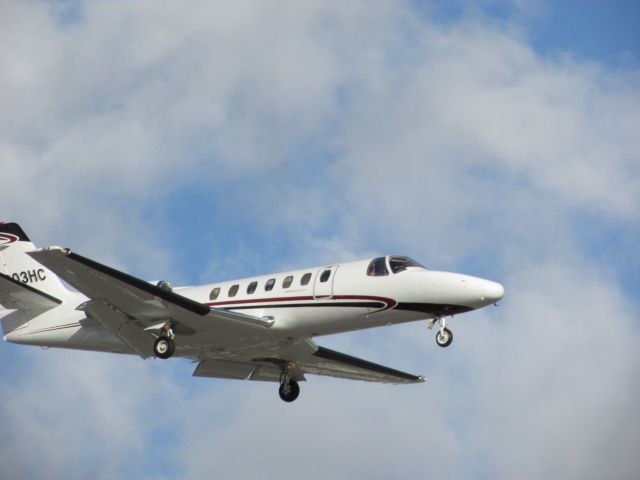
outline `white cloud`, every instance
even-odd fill
[[[640,394],[632,379],[639,373],[640,359],[635,347],[639,337],[632,307],[612,284],[603,283],[599,273],[588,267],[570,262],[560,265],[554,262],[518,272],[510,279],[512,287],[510,299],[505,305],[501,323],[492,327],[485,321],[475,324],[479,331],[464,349],[463,365],[474,364],[479,376],[469,378],[469,387],[475,394],[468,417],[470,430],[483,432],[476,441],[492,445],[489,455],[497,477],[541,478],[544,474],[569,478],[597,478],[614,472],[618,478],[632,478],[640,465],[628,447],[638,441],[639,424],[629,410]],[[482,338],[482,343],[470,344]]]
[[[4,379],[0,384],[3,401],[2,457],[4,477],[9,478],[82,478],[90,475],[99,478],[116,478],[143,454],[152,427],[175,402],[170,399],[179,399],[180,392],[168,388],[171,394],[163,394],[171,382],[166,375],[155,377],[151,362],[137,362],[132,358],[95,354],[88,363],[84,353],[59,351],[40,352],[33,350],[28,355],[18,356],[22,363],[12,365],[13,375],[20,376],[10,383]]]
[[[0,151],[3,215],[23,222],[37,243],[60,243],[134,273],[196,279],[237,271],[241,275],[262,263],[284,268],[355,258],[388,249],[403,250],[437,268],[459,268],[499,279],[508,286],[502,307],[453,319],[456,342],[442,352],[421,324],[317,340],[322,344],[430,377],[424,386],[390,387],[311,378],[297,403],[283,406],[273,386],[190,379],[190,366],[86,353],[20,354],[25,365],[12,364],[17,347],[1,347],[7,368],[1,378],[3,465],[17,477],[79,478],[103,468],[103,477],[172,477],[199,478],[212,472],[229,477],[352,477],[429,476],[498,478],[554,476],[631,478],[640,467],[633,451],[640,429],[633,411],[638,400],[637,303],[611,273],[592,264],[575,221],[585,216],[618,222],[637,232],[640,171],[638,71],[617,71],[567,58],[542,58],[531,48],[521,27],[496,25],[473,13],[446,27],[416,17],[405,3],[219,3],[173,4],[97,2],[83,5],[76,19],[55,18],[48,4],[15,2],[4,5],[0,28],[6,41],[0,47]],[[213,205],[221,202],[239,241],[229,248],[212,245],[213,261],[177,266],[173,223],[186,230],[196,217],[213,223]],[[175,193],[211,182],[211,203],[167,205]],[[213,191],[218,184],[236,192],[228,199]]]

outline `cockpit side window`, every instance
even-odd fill
[[[393,256],[389,258],[389,264],[391,269],[394,274],[400,273],[410,267],[426,268],[420,264],[409,257]]]
[[[386,257],[379,257],[372,260],[368,267],[367,272],[367,276],[387,276],[389,273],[386,264]]]

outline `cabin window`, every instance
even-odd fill
[[[367,271],[367,276],[387,276],[389,273],[386,264],[386,257],[379,257],[372,260],[369,265]]]
[[[218,297],[220,293],[220,287],[217,287],[213,289],[212,290],[210,293],[210,300],[216,300]]]
[[[293,281],[293,276],[287,276],[284,280],[282,286],[285,289],[290,287]]]
[[[228,295],[230,297],[235,297],[239,289],[239,285],[237,283],[229,288]]]
[[[306,273],[302,276],[301,281],[301,285],[304,286],[309,284],[311,277],[312,274],[310,273]]]
[[[389,258],[389,264],[391,269],[394,274],[400,273],[410,267],[426,268],[420,264],[412,259],[408,257],[393,256]]]
[[[267,281],[265,284],[265,291],[271,291],[274,287],[276,280],[275,278],[272,278],[268,280]]]
[[[250,283],[247,288],[247,294],[253,294],[256,290],[258,282],[256,281],[254,281]]]
[[[324,271],[323,271],[320,277],[320,282],[325,283],[323,282],[327,282],[331,274],[331,270],[329,269]]]

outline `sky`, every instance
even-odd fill
[[[406,254],[435,269],[463,272],[502,282],[508,292],[499,305],[453,318],[454,344],[439,349],[425,322],[319,338],[318,344],[429,378],[425,384],[397,387],[309,376],[296,403],[284,404],[271,384],[192,378],[193,363],[0,344],[0,457],[3,478],[262,478],[448,478],[453,479],[636,478],[639,471],[640,403],[640,214],[640,8],[637,2],[420,1],[286,2],[18,1],[0,0],[0,219],[19,222],[37,246],[60,245],[140,277],[191,285],[387,254]]]

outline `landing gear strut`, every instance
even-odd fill
[[[436,343],[441,347],[447,347],[452,343],[453,339],[453,335],[450,329],[446,327],[446,319],[443,317],[436,317],[429,322],[428,328],[431,329],[436,323],[440,322],[440,327],[436,335]]]
[[[298,398],[300,391],[300,387],[296,381],[292,379],[286,367],[281,375],[280,380],[279,395],[282,400],[286,402],[292,402]]]
[[[155,356],[162,359],[168,359],[174,354],[175,350],[175,346],[174,335],[171,326],[167,324],[161,328],[161,334],[156,340],[153,348]]]

